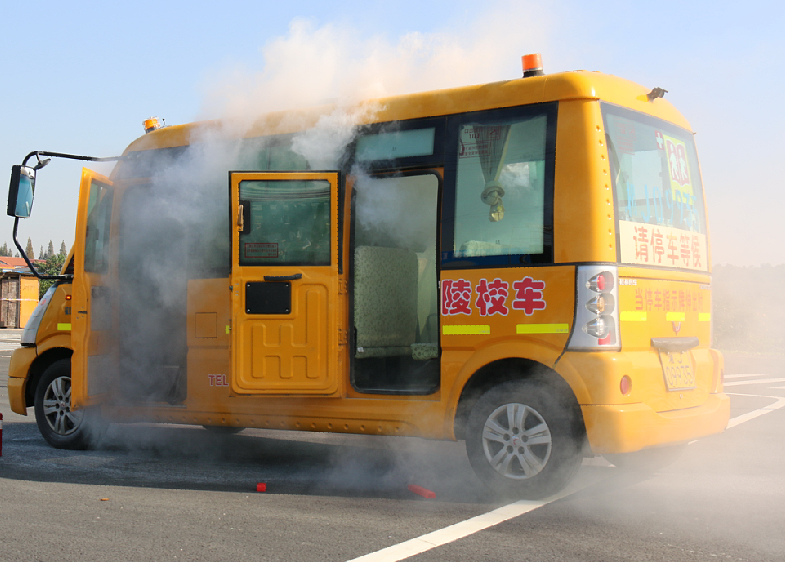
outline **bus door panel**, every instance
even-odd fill
[[[339,391],[339,350],[345,343],[346,324],[343,301],[339,297],[340,278],[338,264],[338,195],[341,178],[338,172],[319,173],[305,172],[245,173],[230,173],[232,230],[232,390],[239,394],[294,394],[329,395]]]
[[[112,235],[112,214],[118,203],[118,190],[109,179],[88,169],[82,169],[74,251],[74,259],[72,339],[73,353],[71,362],[72,390],[71,398],[73,407],[77,408],[101,402],[109,394],[112,379],[111,374],[116,365],[116,355],[117,343],[113,328],[117,318],[113,312],[112,281],[115,276],[116,237]]]

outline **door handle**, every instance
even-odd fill
[[[268,275],[264,276],[264,281],[289,281],[298,280],[302,278],[302,273],[296,273],[298,274],[279,276],[274,276]]]
[[[244,231],[244,207],[241,203],[238,207],[237,226],[240,231]]]

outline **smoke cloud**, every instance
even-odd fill
[[[486,4],[480,15],[468,23],[459,20],[458,15],[445,12],[446,31],[428,33],[411,32],[392,39],[380,33],[364,32],[349,26],[330,23],[319,26],[310,20],[296,19],[292,21],[287,35],[270,40],[261,49],[260,69],[241,66],[209,72],[205,78],[202,117],[245,118],[265,112],[310,106],[337,100],[348,103],[381,97],[521,77],[520,56],[528,52],[541,52],[545,47],[551,18],[540,5],[526,2],[514,5],[504,2]]]

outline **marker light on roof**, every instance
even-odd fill
[[[159,117],[151,117],[143,121],[143,126],[146,133],[149,133],[163,127],[162,120],[159,121]]]
[[[522,56],[523,77],[540,76],[544,75],[541,55],[538,53],[533,54],[529,54]]]

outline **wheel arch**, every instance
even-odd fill
[[[586,430],[581,408],[573,390],[566,380],[555,370],[535,360],[519,357],[507,357],[490,362],[477,369],[468,379],[462,389],[455,412],[454,423],[454,431],[456,439],[465,439],[466,426],[473,406],[481,396],[494,387],[509,382],[529,380],[552,388],[564,406],[572,415],[574,434],[584,448],[587,443]]]
[[[36,358],[31,364],[25,389],[25,401],[26,407],[32,407],[34,404],[36,388],[41,377],[48,367],[58,360],[71,358],[73,352],[70,348],[60,347],[54,347],[48,349]]]

